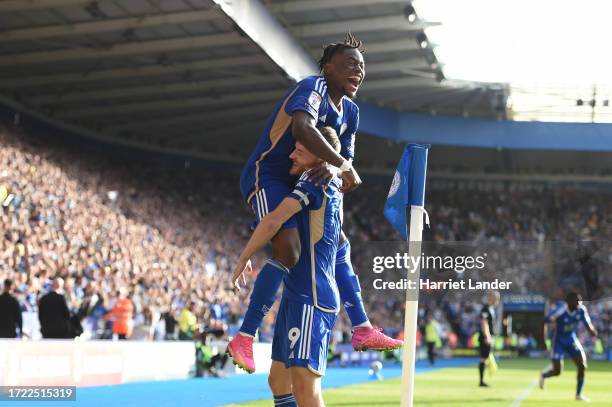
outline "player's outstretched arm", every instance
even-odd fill
[[[332,165],[341,169],[343,178],[345,182],[341,192],[350,192],[359,186],[362,181],[350,161],[346,160],[330,146],[320,133],[316,126],[316,121],[310,114],[304,111],[294,111],[292,119],[292,133],[295,139],[305,146],[312,153],[324,161]],[[333,174],[329,174],[325,182],[328,182]]]
[[[583,321],[587,327],[587,328],[592,336],[597,337],[598,333],[596,329],[593,324],[586,307],[583,306],[583,310],[582,317]]]
[[[289,218],[302,209],[300,202],[291,197],[286,197],[279,205],[276,209],[268,214],[260,221],[240,256],[238,263],[234,269],[232,277],[232,283],[237,290],[240,290],[239,280],[240,278],[245,285],[246,283],[244,272],[251,269],[250,259],[252,255],[265,246],[278,232],[282,226]]]

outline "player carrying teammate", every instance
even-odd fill
[[[301,248],[301,256],[297,264],[284,278],[283,296],[277,317],[272,348],[272,365],[269,381],[276,405],[287,407],[296,406],[323,406],[320,381],[325,372],[329,342],[340,306],[340,297],[335,279],[336,254],[341,231],[341,215],[342,197],[339,178],[333,179],[328,186],[315,186],[309,179],[309,171],[322,161],[298,142],[290,157],[293,162],[290,173],[300,177],[293,191],[288,194],[274,210],[263,217],[244,250],[235,269],[235,273],[245,284],[244,271],[251,268],[249,258],[273,238],[287,220],[294,217],[298,226]],[[340,143],[333,129],[328,127],[320,131],[329,143],[339,152]],[[241,288],[236,280],[236,287]]]
[[[587,309],[582,304],[582,300],[581,295],[575,292],[571,292],[566,296],[565,303],[554,310],[547,316],[544,326],[544,338],[547,338],[547,326],[551,323],[555,323],[553,342],[552,366],[540,373],[540,388],[544,389],[544,383],[546,378],[557,376],[561,374],[564,356],[567,353],[573,360],[577,368],[577,381],[576,400],[581,401],[588,401],[588,398],[582,395],[585,372],[587,365],[586,355],[581,344],[576,335],[577,328],[581,321],[585,324],[591,335],[597,337],[597,332],[590,319]]]
[[[298,83],[285,95],[272,114],[256,147],[241,174],[241,193],[255,213],[257,222],[276,208],[293,189],[296,180],[289,174],[291,163],[289,156],[298,142],[326,163],[339,168],[344,182],[341,192],[351,191],[362,182],[352,166],[355,134],[358,128],[359,114],[357,105],[352,102],[364,78],[365,73],[362,52],[362,43],[349,34],[344,42],[327,46],[319,63],[322,75],[308,77]],[[255,370],[252,349],[254,337],[265,315],[271,308],[284,275],[297,264],[300,257],[301,247],[296,218],[291,216],[272,239],[272,256],[259,272],[239,334],[229,343],[228,350],[240,367],[250,372]],[[359,282],[350,262],[350,245],[342,232],[336,260],[336,279],[342,302],[354,328],[353,345],[357,350],[374,349],[393,349],[401,346],[401,342],[389,338],[370,324],[364,309]],[[325,140],[316,127],[330,126],[337,132],[341,145],[340,153],[336,152]],[[313,179],[322,178],[326,183],[337,173],[324,163],[310,170]]]

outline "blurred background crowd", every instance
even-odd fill
[[[229,273],[250,233],[252,216],[238,193],[238,166],[206,171],[192,168],[187,161],[181,168],[143,160],[124,160],[58,145],[5,124],[0,131],[0,281],[11,280],[10,294],[16,298],[21,312],[48,337],[123,338],[142,340],[194,339],[201,332],[214,332],[217,338],[235,334],[246,307],[247,293],[235,294],[229,283]],[[586,264],[578,246],[569,251],[577,254],[561,264],[552,262],[553,271],[563,278],[563,269],[587,269],[594,301],[588,305],[595,323],[608,342],[612,323],[612,307],[604,300],[606,287],[611,287],[612,192],[599,187],[527,182],[451,180],[428,179],[426,203],[433,225],[423,233],[425,242],[467,242],[471,245],[493,245],[495,273],[513,276],[515,293],[541,291],[547,259],[567,252],[559,245],[547,251],[544,247],[547,241],[598,241],[597,247],[588,249]],[[393,240],[399,237],[383,217],[382,212],[390,176],[366,175],[364,185],[345,199],[345,230],[353,243],[353,260],[357,273],[367,268],[363,242]],[[476,327],[480,299],[466,298],[449,293],[421,297],[421,314],[434,315],[446,339],[451,332],[459,344],[467,344]],[[372,322],[399,336],[403,320],[404,299],[385,296],[371,289],[369,271],[361,273],[364,297]],[[45,334],[41,299],[52,292],[64,297],[66,305],[65,330]],[[269,313],[259,335],[264,342],[272,339],[274,312]],[[350,336],[350,325],[344,315],[335,330],[338,342]],[[513,247],[517,255],[508,255],[509,242],[522,242],[530,248]],[[254,261],[255,273],[267,254],[263,253]],[[25,332],[26,336],[37,337],[39,332]]]

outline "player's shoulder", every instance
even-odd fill
[[[321,197],[325,196],[330,197],[335,195],[342,196],[340,189],[342,185],[342,180],[338,177],[333,178],[331,182],[327,186],[323,184],[316,185],[315,183],[311,181],[310,176],[312,170],[307,170],[300,176],[296,184],[296,187],[303,189],[311,193]]]
[[[567,304],[563,303],[558,305],[552,310],[551,314],[551,318],[557,318],[562,315],[565,314],[568,310]]]
[[[304,188],[307,188],[311,190],[321,190],[321,188],[316,186],[310,179],[311,174],[313,170],[305,170],[300,176],[297,181],[296,186]]]
[[[584,314],[588,314],[588,310],[585,305],[581,304],[582,305],[579,305],[578,309],[579,313]]]
[[[345,96],[343,99],[343,102],[345,111],[349,111],[353,113],[359,113],[359,108],[355,101],[350,98]]]
[[[322,96],[326,94],[327,90],[327,84],[324,76],[320,75],[313,75],[305,78],[298,82],[298,86],[305,88],[312,89],[316,91]]]
[[[298,179],[298,183],[303,182],[310,182],[309,178],[312,172],[312,171],[310,168],[302,173]]]

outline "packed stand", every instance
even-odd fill
[[[215,332],[215,338],[235,334],[246,307],[247,293],[235,294],[229,283],[229,272],[249,235],[252,216],[238,193],[238,168],[205,171],[187,166],[163,165],[147,160],[123,160],[110,158],[107,154],[84,152],[33,137],[18,129],[6,128],[0,132],[0,224],[3,234],[0,245],[0,279],[11,278],[21,310],[37,313],[40,297],[53,290],[65,296],[69,311],[81,323],[81,338],[194,339],[201,332]],[[509,239],[531,247],[527,254],[519,244],[513,249],[523,254],[521,262],[514,262],[498,253],[496,267],[516,276],[516,292],[531,292],[541,288],[536,277],[545,272],[546,257],[543,242],[553,240],[597,240],[609,242],[612,236],[612,203],[608,191],[523,183],[429,180],[426,201],[433,226],[424,233],[424,241],[437,242],[456,241],[504,248]],[[399,239],[397,234],[381,215],[390,180],[372,175],[358,190],[347,196],[345,206],[345,229],[355,248],[366,242]],[[366,251],[353,250],[353,263],[361,276],[366,306],[373,323],[398,334],[403,322],[404,300],[386,297],[370,289]],[[441,321],[464,337],[473,329],[472,305],[460,299],[436,298],[422,301],[425,307],[439,310]],[[126,297],[133,305],[125,334],[116,329],[118,316],[127,313],[119,304]],[[610,310],[603,305],[594,312],[594,319],[609,337]],[[272,340],[274,312],[270,312],[260,332],[261,340]],[[347,338],[351,330],[345,315],[339,319],[336,336]],[[611,287],[612,281],[599,280],[600,287]],[[610,244],[602,243],[602,250],[609,256]],[[263,254],[254,263],[256,270],[265,258]],[[74,336],[79,332],[79,325],[73,322]]]

